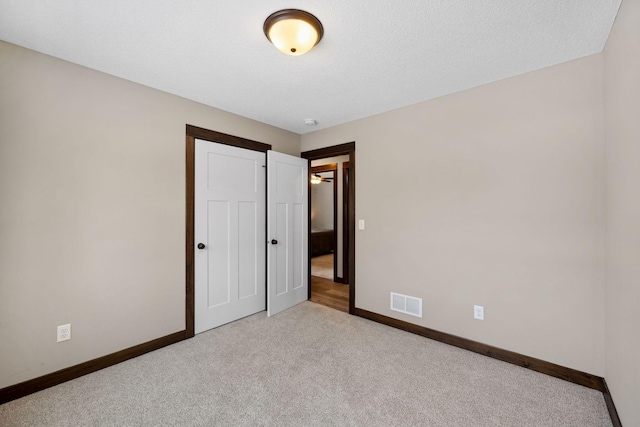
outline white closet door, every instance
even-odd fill
[[[264,310],[266,297],[265,246],[266,178],[265,153],[199,140],[195,140],[195,157],[195,333],[199,333],[252,314]]]
[[[308,160],[271,151],[267,151],[268,168],[267,205],[268,226],[267,235],[268,240],[267,261],[267,310],[269,317],[308,299]]]

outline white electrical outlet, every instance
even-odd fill
[[[365,228],[365,220],[361,219],[359,221],[359,230],[364,230]]]
[[[61,325],[57,327],[57,342],[61,342],[63,341],[70,340],[71,338],[71,324],[64,324],[66,325]]]
[[[484,307],[482,306],[474,305],[474,318],[480,320],[484,320]]]

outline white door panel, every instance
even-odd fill
[[[267,203],[268,219],[267,233],[269,245],[267,252],[268,265],[267,280],[267,311],[270,316],[308,299],[308,280],[307,276],[308,266],[308,160],[271,151],[267,152],[268,171]]]
[[[204,249],[195,248],[195,332],[199,333],[265,309],[266,292],[265,281],[265,246],[266,178],[264,153],[200,140],[196,140],[195,167],[195,244],[204,243]]]

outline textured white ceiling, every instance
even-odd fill
[[[226,0],[0,0],[0,39],[212,106],[298,133],[305,133],[400,107],[602,51],[621,0],[305,0]],[[285,56],[270,44],[262,32],[263,20],[273,12],[285,8],[301,8],[320,18],[325,30],[324,38],[310,53],[297,57]],[[303,123],[307,117],[317,120],[318,126],[308,127]]]

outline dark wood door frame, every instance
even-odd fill
[[[186,338],[194,337],[194,303],[194,260],[195,238],[194,234],[195,194],[195,139],[199,139],[265,153],[271,149],[271,145],[262,143],[239,137],[205,129],[190,125],[186,125],[186,232],[185,237],[186,277],[186,308],[185,312]],[[266,210],[265,212],[265,225],[266,223]]]
[[[347,237],[348,247],[348,254],[347,258],[349,291],[349,314],[355,314],[355,252],[355,173],[356,167],[355,142],[350,142],[344,144],[308,151],[301,153],[301,157],[309,160],[309,173],[311,173],[310,162],[315,160],[342,155],[349,155],[348,184],[347,207],[347,223],[346,232],[343,237]],[[308,279],[311,284],[311,270],[309,267]],[[309,190],[309,204],[311,195]],[[309,285],[309,298],[311,289]],[[309,212],[309,224],[310,222],[310,210]],[[309,246],[310,244],[310,233],[309,235]],[[309,266],[311,261],[309,258]],[[309,250],[309,257],[311,253]]]
[[[348,230],[348,224],[349,198],[344,196],[349,194],[349,162],[343,162],[342,172],[343,180],[342,178],[343,186],[343,202],[342,206],[343,212],[343,248],[342,254],[343,262],[343,267],[342,271],[343,277],[343,283],[348,283],[349,273],[349,265],[348,250],[349,244],[348,233],[345,233],[344,230]]]
[[[336,162],[332,164],[310,167],[311,174],[315,173],[332,172],[333,198],[332,196],[333,220],[333,237],[334,247],[333,276],[333,282],[343,282],[342,278],[339,278],[337,274],[337,249],[338,235],[337,224],[338,226],[337,217],[337,207],[338,199],[337,195],[338,185],[337,183],[338,177],[337,173],[338,169]],[[312,207],[312,202],[309,205],[310,211]],[[339,252],[344,253],[344,248]],[[308,227],[312,228],[310,222]],[[310,243],[310,251],[312,247]],[[310,264],[308,268],[312,268]],[[312,186],[309,186],[311,191]]]

